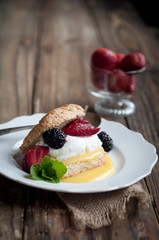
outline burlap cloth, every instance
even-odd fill
[[[144,207],[149,205],[150,201],[150,195],[145,191],[140,183],[135,184],[126,188],[114,191],[107,192],[101,193],[86,194],[82,194],[58,193],[58,195],[61,199],[67,206],[72,212],[76,221],[80,222],[81,226],[87,226],[94,229],[109,225],[112,223],[113,219],[117,217],[120,219],[124,218],[126,212],[127,204],[131,198],[136,198],[138,201],[138,207]]]

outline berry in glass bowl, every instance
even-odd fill
[[[143,54],[139,52],[127,54],[120,53],[116,53],[109,49],[103,48],[99,48],[92,53],[91,60],[91,73],[90,80],[88,83],[88,91],[93,95],[97,97],[101,98],[101,100],[97,101],[95,105],[95,109],[98,113],[107,114],[113,114],[123,116],[127,116],[132,114],[135,110],[135,105],[130,99],[135,90],[136,86],[136,74],[142,73],[146,68],[146,62],[145,58]]]

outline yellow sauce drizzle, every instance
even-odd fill
[[[97,149],[96,149],[93,151],[85,153],[81,155],[79,155],[72,157],[68,158],[65,160],[63,160],[63,164],[67,166],[68,166],[75,163],[82,162],[86,162],[91,161],[101,155],[102,152],[104,152],[103,148],[99,148]]]
[[[74,183],[83,183],[90,182],[103,179],[109,177],[114,174],[115,170],[115,167],[113,163],[111,158],[110,158],[108,154],[106,154],[105,164],[103,166],[95,168],[91,170],[86,171],[78,174],[78,175],[75,176],[62,179],[61,178],[61,182]]]

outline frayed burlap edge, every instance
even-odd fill
[[[125,217],[126,209],[127,204],[131,198],[136,198],[138,201],[138,206],[142,207],[149,206],[150,201],[151,199],[149,194],[143,188],[140,183],[138,183],[126,188],[114,191],[102,193],[86,194],[81,194],[61,193],[57,193],[60,198],[67,206],[72,212],[76,221],[80,223],[83,227],[87,226],[91,228],[95,229],[99,228],[103,226],[107,226],[111,224],[114,218],[119,217],[117,218],[122,219]]]

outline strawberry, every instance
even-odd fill
[[[30,173],[30,169],[28,163],[26,155],[25,155],[22,161],[22,168],[25,172]]]
[[[84,119],[79,118],[74,120],[66,126],[64,130],[63,130],[66,135],[77,136],[83,137],[88,136],[90,136],[96,134],[100,129],[101,128],[96,128],[88,121]]]
[[[130,77],[129,75],[129,80],[127,85],[125,89],[125,93],[130,94],[132,94],[134,92],[136,84],[136,80],[134,76],[135,75],[131,75]]]
[[[117,58],[117,63],[116,68],[120,68],[120,65],[122,61],[125,56],[126,55],[122,53],[118,53],[116,54]]]
[[[109,72],[110,71],[98,69],[92,66],[91,69],[91,77],[93,85],[97,88],[103,90],[101,89],[105,89],[107,85],[107,79]]]
[[[115,52],[112,51],[108,49],[104,48],[98,48],[97,50],[93,52],[91,59],[92,66],[93,66],[100,69],[109,70],[113,70],[115,67],[117,63],[117,57],[115,53]]]
[[[115,93],[123,92],[127,86],[129,79],[129,75],[125,73],[125,72],[119,69],[115,69],[112,73],[108,79],[108,83],[107,87],[110,92]]]
[[[145,58],[143,54],[139,52],[134,53],[128,54],[122,59],[120,66],[121,69],[127,71],[128,71],[138,70],[142,68],[146,65],[146,61]]]
[[[38,146],[36,146],[28,151],[26,155],[24,156],[22,164],[22,169],[27,172],[30,172],[30,169],[32,165],[38,164],[40,163],[42,158],[44,158],[47,154],[49,157],[49,148],[37,145]]]

